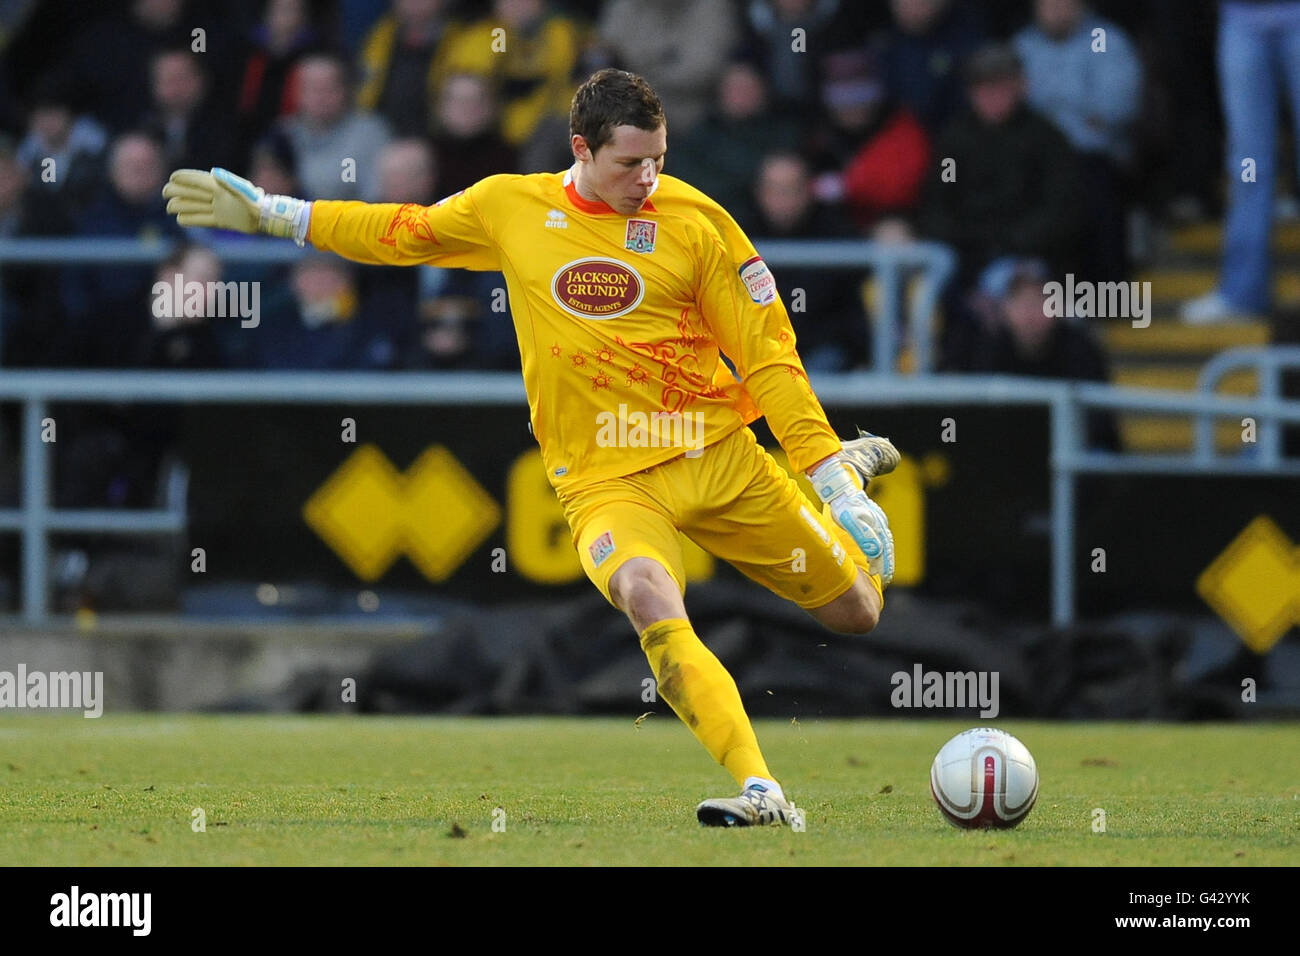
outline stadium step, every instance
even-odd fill
[[[1190,225],[1171,230],[1168,236],[1168,250],[1177,255],[1208,257],[1217,260],[1222,251],[1223,226],[1218,222],[1205,222]],[[1272,245],[1275,253],[1280,254],[1300,255],[1300,222],[1290,221],[1275,224]]]

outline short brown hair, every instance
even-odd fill
[[[579,88],[573,97],[570,114],[570,134],[583,136],[593,154],[601,147],[612,141],[614,128],[629,125],[645,131],[654,131],[666,122],[660,99],[648,82],[639,75],[613,68],[607,68],[594,73]]]

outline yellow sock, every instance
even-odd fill
[[[640,640],[656,679],[659,693],[717,761],[743,786],[747,777],[772,778],[759,749],[755,735],[734,681],[718,659],[697,637],[690,623],[684,619],[666,619],[650,626],[642,634]]]

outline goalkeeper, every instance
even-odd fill
[[[791,823],[795,809],[764,760],[734,680],[696,635],[686,613],[681,533],[839,633],[866,633],[876,625],[894,568],[893,539],[884,513],[865,493],[867,482],[897,465],[899,455],[889,440],[865,434],[843,444],[830,427],[798,357],[790,321],[767,266],[726,210],[686,183],[663,174],[667,124],[658,97],[642,77],[610,68],[590,76],[573,97],[569,124],[575,164],[565,173],[491,176],[433,206],[296,199],[270,195],[225,169],[174,171],[163,193],[179,223],[280,236],[365,263],[500,270],[506,279],[535,437],[588,578],[633,623],[663,698],[741,788],[741,795],[702,801],[696,815],[707,826]],[[819,514],[746,426],[763,415],[796,471],[805,471],[824,504]]]

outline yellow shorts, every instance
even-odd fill
[[[728,561],[750,578],[801,607],[816,609],[849,590],[857,574],[852,539],[803,494],[795,480],[758,444],[751,429],[744,426],[692,457],[683,456],[642,471],[559,496],[585,573],[608,600],[610,578],[623,563],[634,556],[654,559],[667,569],[684,595],[686,583],[679,531],[715,557]],[[882,589],[878,575],[869,575],[878,592]]]

